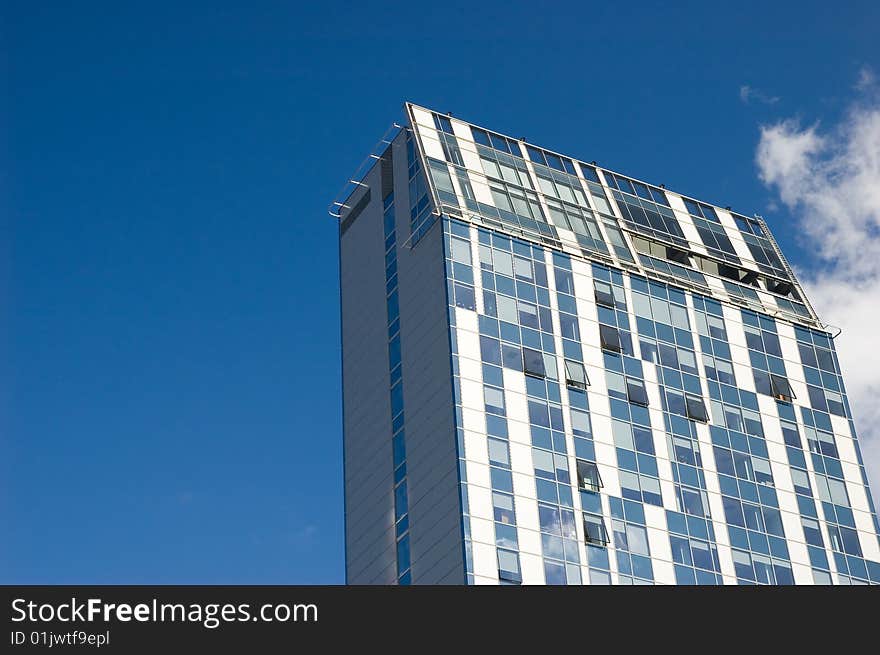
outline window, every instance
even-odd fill
[[[808,496],[812,495],[812,491],[807,473],[801,469],[792,468],[791,473],[795,492],[799,494]]]
[[[397,543],[397,553],[398,571],[402,578],[404,573],[410,568],[411,564],[410,553],[409,534],[405,534]]]
[[[792,391],[788,380],[784,377],[774,374],[770,374],[772,395],[778,400],[786,402],[790,402],[795,397]]]
[[[690,258],[690,254],[686,251],[671,247],[666,247],[666,253],[667,259],[682,264],[690,266],[691,265]]]
[[[470,245],[469,241],[456,237],[452,237],[450,240],[450,245],[451,255],[454,262],[461,263],[469,266],[472,264],[471,257]]]
[[[467,310],[476,311],[476,305],[474,288],[472,286],[456,282],[454,285],[455,303],[456,306]]]
[[[510,468],[510,461],[507,442],[499,439],[488,438],[488,452],[490,464]]]
[[[816,521],[806,517],[802,517],[802,524],[806,542],[810,545],[822,548],[824,545],[820,524]]]
[[[595,299],[597,304],[610,308],[615,308],[615,302],[613,292],[610,284],[598,280],[594,280]]]
[[[642,526],[617,520],[612,520],[612,529],[615,547],[619,550],[628,552],[647,557],[650,556],[646,529]],[[653,575],[645,571],[648,575],[640,576],[649,578]]]
[[[592,434],[589,416],[588,413],[571,407],[571,417],[572,429],[575,436],[586,437],[590,437]]]
[[[560,293],[564,293],[570,295],[574,295],[573,277],[571,271],[556,267],[554,269],[557,291]]]
[[[580,362],[566,359],[565,362],[566,384],[570,387],[580,389],[585,389],[589,384],[589,380],[586,373],[584,365]]]
[[[488,413],[500,415],[504,416],[505,410],[504,393],[502,389],[494,388],[496,387],[484,386],[484,392],[485,408]]]
[[[537,306],[531,303],[519,300],[517,302],[519,324],[522,326],[534,329],[539,329],[540,325],[538,315],[538,310]]]
[[[455,193],[446,163],[441,161],[429,158],[429,169],[434,183],[438,190],[453,194]]]
[[[554,354],[543,353],[543,357],[545,370],[545,376],[549,379],[556,380],[558,379],[556,358]]]
[[[561,334],[563,338],[565,338],[576,341],[580,341],[580,333],[578,320],[577,316],[561,312],[559,313]]]
[[[654,193],[644,185],[632,181],[621,176],[605,172],[605,178],[622,213],[624,222],[637,231],[659,237],[666,241],[671,241],[687,248],[687,243],[676,218],[663,193],[658,190]]]
[[[499,320],[516,325],[519,319],[519,312],[517,302],[513,299],[503,295],[496,296],[497,312]]]
[[[603,485],[596,463],[578,459],[577,462],[578,486],[581,490],[597,492]]]
[[[523,357],[523,370],[525,374],[542,378],[546,377],[546,372],[544,364],[544,359],[542,353],[525,347],[522,349]]]
[[[521,583],[522,581],[517,553],[509,550],[498,549],[497,554],[499,579],[504,582],[515,583]]]
[[[687,415],[689,419],[706,423],[708,422],[708,417],[706,408],[702,398],[695,396],[686,394],[685,398]]]
[[[503,524],[514,525],[515,521],[514,505],[513,496],[506,494],[493,491],[492,496],[493,500],[494,518],[495,521]]]
[[[645,406],[648,406],[648,399],[646,389],[643,381],[633,378],[626,378],[626,387],[628,400],[633,403]]]
[[[608,325],[600,324],[600,332],[601,348],[614,352],[621,352],[621,343],[619,334],[617,329]]]
[[[598,545],[603,547],[607,545],[609,541],[602,516],[591,514],[583,514],[583,520],[585,539],[588,544]]]

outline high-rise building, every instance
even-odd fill
[[[763,219],[689,197],[408,103],[404,123],[392,127],[331,208],[339,220],[344,424],[346,565],[348,583],[401,584],[851,584],[880,583],[878,524],[830,330],[819,320]]]

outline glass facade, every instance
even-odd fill
[[[411,251],[417,257],[432,229],[442,233],[458,469],[456,494],[460,497],[464,583],[482,584],[880,584],[880,543],[878,524],[832,339],[818,320],[763,220],[730,211],[408,104],[408,127]],[[406,457],[395,455],[395,470],[402,465],[403,514],[395,504],[396,521],[406,520]],[[398,581],[408,582],[401,558],[398,545]]]

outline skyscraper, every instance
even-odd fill
[[[344,422],[346,566],[348,583],[409,584],[851,584],[880,583],[880,532],[834,347],[834,334],[820,322],[763,219],[723,208],[407,103],[403,125],[394,124],[330,209],[339,218]]]

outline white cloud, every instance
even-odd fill
[[[866,90],[874,88],[876,85],[876,75],[870,67],[864,66],[859,72],[856,88],[859,90]]]
[[[749,104],[754,101],[760,102],[760,103],[772,105],[778,102],[780,98],[776,96],[772,96],[765,93],[748,85],[741,85],[739,91],[740,100],[745,104]]]
[[[873,75],[865,68],[859,78],[859,87],[863,94],[849,110],[839,124],[825,128],[818,124],[802,127],[796,120],[786,120],[762,127],[756,158],[762,181],[777,192],[780,199],[797,219],[791,228],[803,234],[805,244],[814,249],[816,267],[797,272],[821,320],[843,329],[835,341],[873,494],[880,494],[880,349],[877,345],[877,336],[880,331],[880,104]]]

